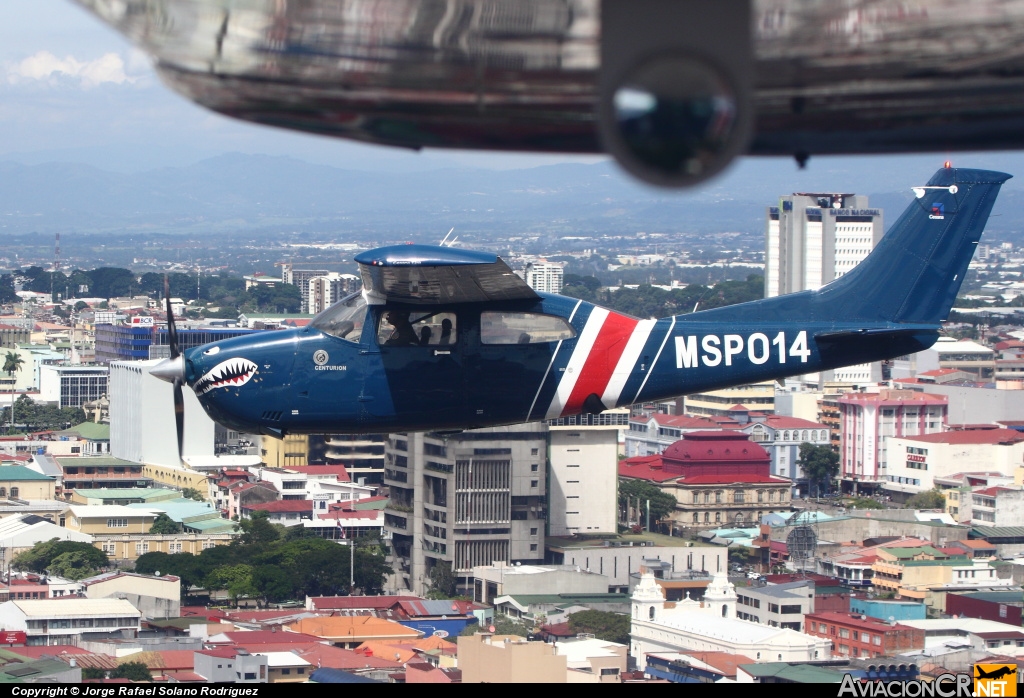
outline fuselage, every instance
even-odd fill
[[[826,319],[797,322],[717,322],[715,310],[657,320],[640,320],[571,298],[541,293],[538,300],[424,306],[365,305],[357,295],[316,319],[306,328],[260,333],[194,349],[187,354],[186,379],[213,420],[241,431],[275,434],[455,430],[562,417],[727,386],[799,374],[910,353],[928,347],[937,337],[934,326],[906,327],[833,342],[828,336],[861,328]],[[411,313],[417,340],[394,343],[394,330],[385,318],[390,312]]]

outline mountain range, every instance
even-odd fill
[[[924,183],[942,162],[935,156],[820,158],[801,171],[790,160],[746,158],[724,175],[696,189],[677,192],[637,184],[609,161],[588,164],[568,163],[509,170],[458,167],[406,172],[362,171],[301,161],[293,158],[231,153],[179,167],[167,167],[132,173],[105,171],[85,164],[0,162],[0,227],[6,235],[68,233],[86,234],[139,233],[213,234],[222,231],[277,229],[329,232],[360,237],[428,234],[439,237],[453,226],[462,232],[506,235],[534,233],[552,237],[598,234],[629,235],[639,232],[758,232],[764,229],[765,208],[783,195],[799,191],[867,193],[872,207],[884,208],[891,223],[911,199],[910,187]],[[989,235],[1008,240],[1024,229],[1024,180],[1009,180],[989,224]],[[1024,156],[1012,153],[960,157],[957,165],[1024,171]]]

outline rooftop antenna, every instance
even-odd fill
[[[54,279],[55,275],[59,269],[60,251],[60,233],[57,231],[55,239],[55,248],[53,268],[51,272],[51,302],[54,301]]]

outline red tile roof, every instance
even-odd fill
[[[909,627],[898,623],[891,625],[884,621],[870,617],[864,618],[859,614],[836,612],[819,612],[806,614],[805,619],[810,620],[815,620],[862,628],[876,632],[886,632],[896,630],[905,630]]]
[[[331,645],[320,644],[309,646],[297,651],[298,655],[315,666],[346,670],[375,669],[398,669],[402,667],[400,663],[387,659],[336,647]]]
[[[312,512],[313,508],[313,504],[312,500],[278,500],[269,502],[244,504],[241,508],[248,511],[255,511],[262,510],[271,513],[308,512]]]
[[[315,643],[322,642],[322,638],[315,636],[298,632],[284,631],[277,632],[268,630],[259,630],[257,631],[231,631],[224,634],[232,644],[285,643],[291,644],[300,643]]]
[[[820,423],[816,423],[805,419],[787,416],[770,415],[764,418],[765,425],[774,429],[784,428],[783,429],[803,428],[814,429],[827,429],[828,426]]]
[[[315,610],[340,610],[383,609],[390,608],[405,600],[422,600],[415,596],[335,596],[333,597],[310,597],[310,603]]]
[[[619,476],[658,482],[663,482],[679,478],[680,474],[676,472],[666,472],[663,467],[661,456],[640,456],[626,459],[620,462],[618,468]]]
[[[919,403],[948,404],[948,397],[944,395],[937,395],[928,393],[912,392],[896,390],[897,391],[883,391],[879,393],[854,393],[850,392],[840,395],[837,402],[845,404],[868,403],[878,405],[895,405]]]
[[[307,476],[316,475],[336,476],[339,482],[350,482],[351,480],[347,470],[344,466],[336,465],[332,466],[328,465],[322,466],[288,466],[286,469],[294,472],[306,474]]]
[[[254,482],[240,482],[233,483],[230,488],[234,492],[239,493],[257,487],[261,487],[272,491],[277,492],[277,488],[272,483],[264,481]]]
[[[1005,492],[1020,491],[1016,489],[1002,486],[994,486],[985,489],[979,490],[973,492],[974,495],[979,495],[995,497],[1000,492]]]

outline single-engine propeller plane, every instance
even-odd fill
[[[556,418],[740,384],[814,372],[917,352],[933,344],[952,306],[1006,173],[946,167],[913,192],[917,196],[862,264],[819,289],[661,319],[640,320],[583,301],[534,291],[495,255],[445,247],[408,245],[380,248],[357,255],[364,288],[319,314],[307,327],[233,338],[179,353],[171,329],[172,357],[151,369],[153,374],[175,383],[175,403],[180,406],[182,383],[190,386],[209,415],[219,423],[246,432],[267,434],[455,430]]]

